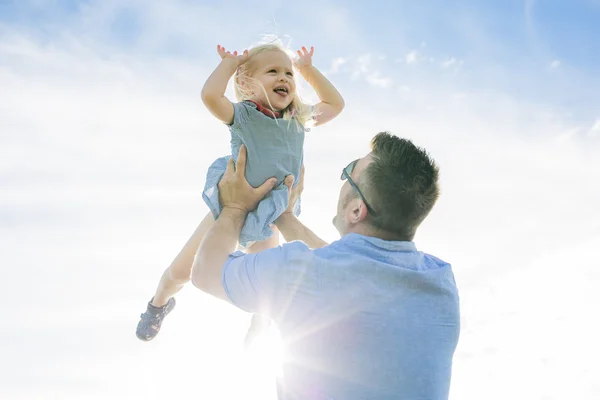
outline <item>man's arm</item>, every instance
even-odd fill
[[[305,168],[302,166],[299,183],[293,188],[294,178],[291,174],[285,178],[284,183],[288,188],[289,194],[288,209],[276,219],[275,224],[279,229],[286,241],[289,242],[298,240],[304,242],[309,248],[320,248],[328,245],[328,243],[321,239],[311,230],[299,221],[293,212],[294,205],[301,194],[303,190]]]
[[[230,254],[235,251],[241,230],[245,222],[248,212],[255,209],[258,204],[274,186],[277,182],[276,178],[271,178],[258,188],[253,188],[246,180],[245,173],[247,153],[245,146],[241,146],[237,162],[234,167],[233,159],[229,160],[226,171],[218,185],[220,201],[222,210],[214,225],[209,229],[202,241],[196,254],[193,266],[191,279],[193,284],[201,290],[218,298],[230,301],[222,285],[223,268]]]
[[[223,267],[230,254],[236,250],[240,233],[246,219],[247,213],[241,210],[233,208],[224,208],[212,227],[208,230],[199,247],[194,260],[191,279],[194,286],[205,292],[223,300],[230,301],[222,285],[222,275]]]
[[[329,244],[320,238],[300,221],[298,219],[293,213],[286,212],[279,217],[275,222],[275,224],[279,229],[286,241],[289,242],[299,240],[305,243],[310,248],[320,248],[328,245]]]

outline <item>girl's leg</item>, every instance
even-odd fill
[[[202,240],[207,231],[214,223],[214,217],[210,211],[204,218],[167,269],[164,271],[151,303],[154,307],[161,307],[165,305],[169,299],[182,289],[185,284],[190,280],[193,263],[195,255]]]
[[[190,279],[194,259],[198,248],[204,236],[214,222],[213,214],[209,212],[199,225],[170,265],[164,272],[152,300],[148,303],[146,312],[142,314],[136,330],[136,335],[140,340],[147,341],[152,340],[158,333],[161,327],[162,321],[175,305],[175,300],[173,297]]]
[[[257,314],[253,314],[250,326],[246,334],[244,341],[244,344],[247,348],[259,334],[267,329],[270,323],[270,318]],[[279,246],[279,231],[273,224],[271,227],[274,233],[270,238],[264,241],[253,244],[247,251],[248,254],[254,254],[272,248]]]

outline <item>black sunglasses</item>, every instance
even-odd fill
[[[372,208],[370,207],[361,191],[351,177],[351,174],[355,166],[359,160],[358,159],[349,163],[342,171],[340,178],[342,180],[348,180],[348,183],[356,190],[366,207],[370,214],[374,215],[376,214]]]

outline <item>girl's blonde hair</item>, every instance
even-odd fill
[[[251,76],[256,69],[253,62],[253,58],[258,54],[270,51],[281,51],[291,58],[293,58],[289,51],[280,44],[275,42],[258,45],[249,49],[248,54],[248,60],[237,69],[234,76],[234,89],[236,97],[239,102],[251,99],[257,89],[266,93],[265,88],[256,79]],[[284,120],[290,120],[293,118],[304,127],[313,119],[313,108],[302,100],[298,93],[298,85],[296,81],[296,89],[292,101],[288,107],[282,111]],[[294,74],[294,81],[296,75]]]

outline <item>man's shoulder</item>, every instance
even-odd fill
[[[280,246],[282,253],[286,255],[293,256],[297,255],[298,256],[310,254],[314,251],[308,247],[304,242],[300,241],[293,241],[285,243]]]
[[[425,267],[429,269],[433,269],[446,268],[450,270],[452,269],[452,267],[450,263],[436,256],[432,255],[428,253],[423,253],[422,252],[424,261]]]
[[[234,252],[229,255],[229,261],[240,258],[244,260],[256,260],[258,258],[263,260],[270,264],[277,259],[285,261],[295,258],[299,258],[312,252],[312,250],[304,243],[300,241],[295,241],[293,242],[289,242],[273,248],[265,250],[255,254],[250,254],[240,250]]]

